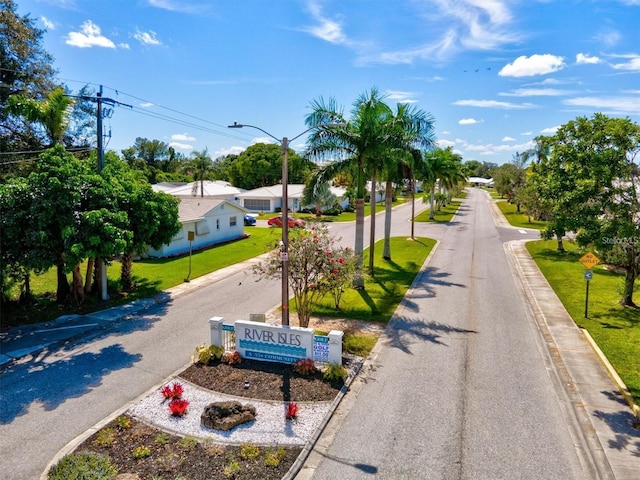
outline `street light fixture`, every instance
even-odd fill
[[[289,287],[288,283],[289,269],[289,265],[288,248],[289,244],[288,205],[288,150],[289,142],[298,138],[313,129],[315,127],[310,128],[290,139],[286,137],[279,139],[263,129],[253,125],[234,123],[227,128],[241,128],[246,127],[256,129],[264,133],[278,142],[281,143],[283,152],[282,167],[282,242],[280,256],[282,263],[282,325],[289,325]]]

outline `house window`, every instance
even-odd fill
[[[198,235],[205,235],[209,233],[209,227],[206,221],[203,220],[196,223],[195,228],[195,234]]]
[[[231,218],[230,216],[230,226],[232,227],[236,226],[237,222],[237,218],[236,216],[232,216]]]
[[[220,228],[220,219],[216,219],[216,229],[219,230]]]

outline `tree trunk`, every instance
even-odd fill
[[[93,275],[94,271],[93,271],[95,263],[95,258],[89,258],[87,264],[85,277],[84,292],[86,294],[91,294],[92,290]]]
[[[68,280],[64,271],[64,260],[61,258],[57,266],[57,282],[56,301],[59,303],[63,303],[70,295],[71,291]]]
[[[375,222],[376,210],[376,191],[377,179],[374,172],[371,179],[370,204],[370,233],[369,252],[368,273],[373,276],[374,274],[374,262],[375,240],[375,228],[376,220]]]
[[[435,211],[434,207],[435,197],[435,184],[431,184],[430,195],[430,210],[429,219],[434,221],[435,217]]]
[[[415,214],[415,180],[412,180],[412,184],[411,201],[412,202],[411,209],[411,240],[415,240],[414,236]]]
[[[130,290],[133,284],[132,281],[132,269],[133,255],[129,253],[123,253],[121,256],[121,274],[120,281],[122,290]]]
[[[560,252],[565,252],[565,250],[563,246],[563,242],[562,235],[558,234],[556,234],[557,242],[557,251]]]
[[[630,268],[626,268],[625,274],[624,289],[623,295],[620,301],[620,305],[634,307],[636,306],[633,300],[633,293],[635,284],[636,274],[636,270],[632,267]]]
[[[389,261],[387,260],[391,260],[390,241],[391,227],[392,207],[393,183],[387,179],[385,187],[385,215],[384,236],[383,259]]]
[[[355,237],[354,252],[356,259],[356,271],[353,282],[353,288],[360,289],[364,288],[364,279],[362,274],[363,264],[363,247],[364,225],[364,198],[356,198],[356,222]]]
[[[73,293],[74,299],[77,305],[83,305],[84,297],[84,290],[82,276],[80,272],[80,266],[79,264],[74,267],[72,274],[73,283],[72,281],[73,289]]]

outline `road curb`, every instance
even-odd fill
[[[626,385],[620,377],[615,369],[603,352],[601,350],[598,345],[587,330],[583,328],[579,328],[583,335],[589,343],[603,365],[607,371],[607,372],[616,385],[622,395],[629,405],[640,426],[640,407],[635,402]]]

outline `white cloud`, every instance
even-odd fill
[[[134,38],[143,44],[148,45],[159,45],[163,44],[157,39],[157,33],[153,31],[144,32],[137,30],[135,34],[134,33]]]
[[[484,108],[491,108],[514,109],[524,109],[531,108],[535,105],[529,103],[517,104],[506,102],[491,100],[473,100],[459,100],[452,103],[455,105],[464,106],[468,106]]]
[[[148,102],[144,102],[140,104],[140,107],[145,108],[149,108],[155,105],[153,104],[155,103]]]
[[[175,134],[171,135],[171,140],[174,141],[194,141],[197,139],[187,133],[182,133],[184,134]]]
[[[83,48],[99,47],[110,48],[115,48],[115,44],[109,39],[101,34],[101,28],[95,24],[90,20],[88,20],[83,23],[79,32],[70,32],[65,43],[72,46]]]
[[[478,122],[476,119],[472,118],[466,118],[458,121],[458,124],[463,125],[470,125],[478,123]]]
[[[611,65],[614,69],[619,70],[636,71],[640,70],[640,56],[630,56],[628,61],[624,63],[613,64]]]
[[[192,145],[180,143],[178,142],[170,142],[168,147],[171,147],[177,150],[184,150],[188,151],[193,150],[194,147]]]
[[[540,133],[544,135],[552,135],[556,133],[556,131],[561,127],[559,126],[556,126],[552,127],[548,127],[541,130]]]
[[[578,53],[576,56],[576,64],[597,64],[602,62],[602,61],[599,57],[593,56],[587,55],[589,54]]]
[[[390,90],[386,90],[385,93],[386,97],[390,100],[392,100],[398,103],[406,104],[415,103],[419,101],[411,98],[414,94],[411,92],[398,91]]]
[[[532,136],[533,134],[533,132],[529,131],[525,132],[523,132],[519,135],[524,136]]]
[[[522,77],[548,74],[561,70],[565,65],[563,57],[547,54],[534,54],[529,57],[525,56],[520,56],[512,63],[505,65],[500,71],[498,75],[508,77]]]
[[[511,142],[517,140],[513,138],[508,136],[506,136],[502,138],[502,142]]]
[[[251,144],[253,144],[251,145],[260,143],[269,144],[274,143],[275,140],[273,138],[269,137],[256,137],[252,139]]]
[[[448,147],[452,147],[456,145],[456,142],[450,140],[442,139],[438,139],[436,142],[437,146],[444,149]]]
[[[640,109],[640,97],[636,96],[618,97],[579,97],[565,100],[563,103],[567,105],[583,107],[587,107],[593,109],[603,110],[625,114],[631,114],[636,115]]]
[[[557,96],[566,95],[572,92],[557,89],[549,88],[521,88],[515,90],[511,92],[503,92],[498,94],[501,96],[513,96],[517,97],[532,96]]]
[[[44,16],[41,16],[40,19],[44,26],[47,30],[54,30],[55,28],[55,24]]]
[[[233,146],[228,148],[224,149],[217,150],[215,153],[215,158],[222,156],[230,155],[231,154],[238,155],[243,152],[246,148],[244,147],[237,146]]]
[[[301,28],[301,30],[330,43],[341,44],[346,42],[347,38],[342,29],[342,25],[337,21],[328,19],[324,16],[318,3],[314,0],[310,0],[307,4],[309,10],[317,25]]]
[[[612,47],[619,43],[620,39],[622,38],[621,34],[617,31],[613,30],[603,30],[594,36],[594,40],[599,44],[603,45],[607,47]]]
[[[147,0],[149,4],[154,7],[163,9],[165,10],[178,12],[183,13],[201,13],[208,7],[204,5],[198,5],[190,3],[184,0]]]

